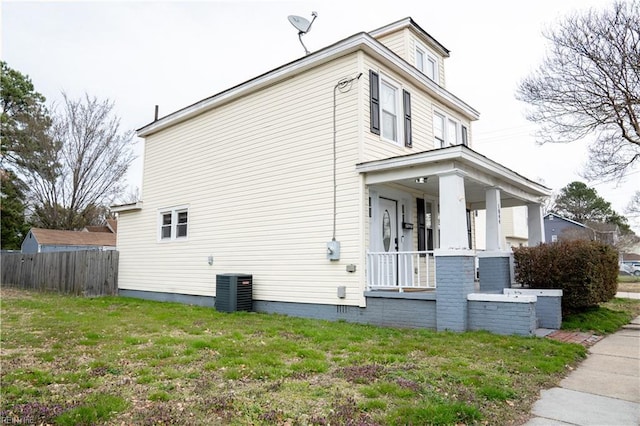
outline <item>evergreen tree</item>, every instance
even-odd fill
[[[1,194],[0,215],[1,248],[7,250],[20,250],[22,242],[29,230],[29,226],[25,220],[25,190],[24,183],[19,180],[12,171],[0,171]]]

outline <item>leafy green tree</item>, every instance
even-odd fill
[[[596,190],[588,187],[584,182],[574,181],[561,189],[555,200],[555,211],[562,216],[580,223],[584,223],[590,221],[606,223],[609,217],[613,217],[615,213],[611,208],[611,204],[598,195]]]
[[[589,163],[582,174],[588,179],[618,178],[624,176],[640,163],[640,0],[615,1],[609,8],[601,10],[591,9],[567,16],[555,27],[543,33],[549,42],[549,49],[541,66],[521,83],[517,92],[517,97],[531,106],[526,117],[541,126],[538,134],[540,143],[553,142],[570,142],[587,138],[590,142]]]
[[[0,239],[2,249],[17,250],[21,249],[21,244],[29,229],[29,225],[25,222],[25,187],[23,182],[18,179],[12,171],[4,171],[0,170],[0,186],[1,190],[0,219]]]
[[[16,168],[43,168],[47,163],[47,155],[56,148],[48,134],[51,124],[51,119],[48,111],[44,103],[46,99],[43,95],[36,91],[29,77],[9,67],[6,62],[0,61],[1,73],[0,77],[1,91],[0,105],[2,109],[0,116],[0,130],[2,138],[0,166],[4,169],[11,167]]]

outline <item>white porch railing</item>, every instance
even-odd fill
[[[390,289],[397,290],[401,292],[407,289],[435,289],[436,285],[435,274],[435,259],[432,251],[413,251],[409,252],[367,252],[367,288],[370,290],[379,290]]]

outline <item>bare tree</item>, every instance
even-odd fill
[[[58,229],[79,229],[103,217],[107,207],[124,189],[123,181],[129,166],[134,158],[132,148],[133,131],[120,132],[119,118],[113,115],[114,103],[108,100],[102,100],[86,95],[80,99],[74,100],[63,94],[64,101],[60,110],[54,113],[51,129],[52,149],[41,154],[43,165],[22,170],[29,187],[33,208],[32,220],[35,225]]]
[[[633,0],[625,2],[616,2],[608,9],[600,11],[592,9],[569,16],[556,27],[542,33],[550,43],[550,49],[540,68],[520,83],[517,93],[517,98],[531,105],[527,116],[529,120],[540,124],[538,142],[570,142],[591,137],[589,163],[582,175],[588,179],[621,178],[639,162],[640,156],[640,0]]]
[[[625,211],[627,212],[630,217],[640,217],[640,191],[636,191],[632,197]]]

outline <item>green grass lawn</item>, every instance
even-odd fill
[[[84,298],[26,292],[3,288],[2,293],[1,376],[2,418],[37,424],[238,424],[340,425],[453,424],[520,424],[527,416],[541,389],[554,386],[585,354],[585,347],[546,339],[494,335],[484,332],[453,333],[378,327],[244,312],[227,314],[208,308],[116,297]]]
[[[616,331],[636,317],[640,315],[640,300],[634,299],[615,298],[597,307],[591,308],[579,313],[570,314],[563,317],[562,328],[568,330],[591,331],[600,334],[608,334]]]

